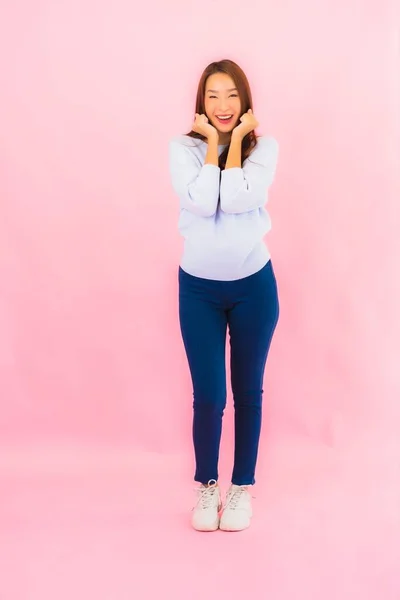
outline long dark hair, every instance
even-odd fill
[[[228,59],[210,63],[203,72],[198,85],[195,112],[199,114],[205,114],[205,88],[208,77],[217,73],[224,73],[230,76],[238,90],[241,106],[242,115],[250,109],[253,109],[252,97],[249,82],[243,70],[234,62]],[[250,155],[257,142],[257,136],[253,130],[243,138],[242,145],[242,164]],[[227,158],[229,149],[229,145],[224,150],[219,157],[219,165],[221,169],[225,168]],[[191,130],[186,135],[190,137],[200,139],[204,141],[206,138],[200,134]]]

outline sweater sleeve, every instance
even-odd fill
[[[169,163],[172,186],[179,198],[181,208],[186,210],[196,215],[205,217],[212,216],[216,213],[219,198],[220,176],[220,167],[210,164],[201,165],[196,157],[185,144],[173,138],[169,145]]]
[[[278,154],[278,143],[273,137],[259,139],[257,145],[252,152],[249,158],[244,161],[242,168],[237,167],[226,169],[222,172],[220,196],[221,210],[226,213],[239,214],[263,207],[266,203],[268,190],[273,181],[276,169]]]

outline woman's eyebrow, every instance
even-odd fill
[[[207,91],[207,92],[218,93],[219,93],[218,90],[214,90],[210,89],[208,90]],[[237,88],[232,88],[225,91],[231,92],[234,91],[237,91]]]

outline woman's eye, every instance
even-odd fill
[[[230,97],[238,97],[238,95],[236,94],[231,94]],[[209,100],[210,99],[218,98],[216,96],[209,96]]]

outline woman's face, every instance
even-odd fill
[[[241,116],[241,103],[238,91],[233,81],[230,76],[224,73],[217,73],[208,77],[206,82],[205,97],[205,111],[210,123],[222,134],[230,134],[234,128],[238,123]],[[222,117],[230,117],[225,119]]]

